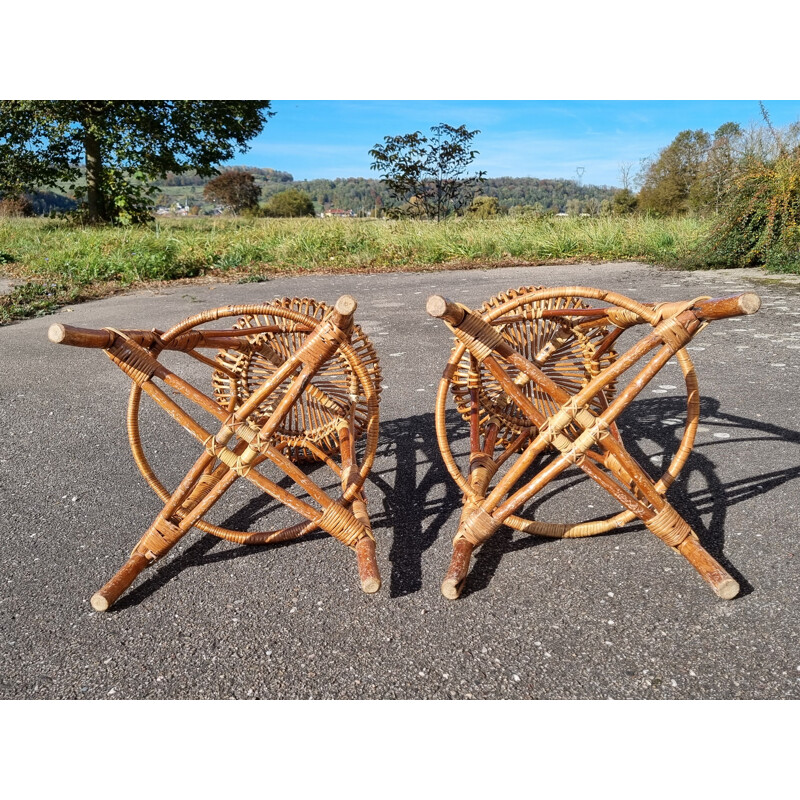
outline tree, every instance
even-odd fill
[[[639,177],[641,188],[639,195],[639,208],[666,215],[684,213],[690,209],[690,192],[700,173],[710,142],[708,134],[702,130],[686,130],[679,133],[670,145],[660,151],[656,159],[648,161]]]
[[[272,196],[262,210],[266,217],[300,217],[313,216],[315,212],[313,201],[306,193],[296,189],[288,189]]]
[[[715,131],[713,140],[708,150],[697,180],[690,191],[690,203],[696,208],[712,210],[718,212],[727,186],[736,175],[739,158],[739,145],[743,131],[736,122],[726,122]]]
[[[439,221],[451,213],[458,213],[470,203],[485,175],[484,170],[466,178],[464,174],[479,152],[470,148],[471,141],[480,131],[468,131],[465,125],[455,127],[442,123],[431,128],[431,137],[426,137],[419,132],[384,138],[384,145],[377,144],[368,152],[374,160],[370,168],[379,172],[392,197],[402,203],[408,203],[410,211],[417,211],[429,218]]]
[[[79,101],[0,101],[0,193],[13,195],[40,187],[68,189],[79,198],[87,221],[139,221],[148,216],[151,191],[148,182],[191,170],[206,178],[217,173],[215,165],[232,158],[236,150],[245,152],[248,142],[260,132],[272,114],[269,101],[131,101],[87,100]]]
[[[230,169],[211,179],[205,186],[203,192],[204,198],[221,205],[237,214],[244,209],[257,206],[261,191],[260,187],[256,186],[253,174],[242,170]]]
[[[631,214],[636,211],[638,203],[637,197],[627,187],[616,191],[610,202],[610,210],[613,215],[618,216]]]

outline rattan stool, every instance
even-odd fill
[[[133,380],[127,414],[128,439],[139,471],[165,505],[121,569],[91,600],[94,610],[105,611],[129,587],[142,570],[159,559],[192,527],[240,544],[272,543],[297,538],[321,528],[355,551],[363,591],[372,593],[380,587],[374,540],[362,488],[374,460],[378,440],[379,364],[372,344],[353,320],[356,300],[344,294],[331,309],[310,298],[286,298],[268,303],[221,307],[192,316],[165,332],[106,328],[92,331],[55,323],[48,332],[51,342],[101,349]],[[143,450],[139,429],[139,406],[143,391],[199,442],[203,451],[174,491],[169,492],[155,474]],[[278,530],[255,532],[233,531],[202,519],[240,476],[298,514],[303,521]],[[208,394],[194,387],[160,362],[160,353],[180,350],[211,369]],[[324,462],[341,482],[341,495],[333,500],[297,464],[308,460]],[[209,432],[171,398],[165,390],[178,393],[220,422],[217,432]],[[276,484],[257,469],[265,461],[273,463],[303,491],[310,502]],[[367,439],[360,465],[357,459],[355,441],[364,432]],[[237,318],[232,326],[222,329],[203,325],[228,318]],[[215,360],[200,353],[201,349],[217,351]]]
[[[702,546],[696,534],[664,497],[692,450],[699,417],[700,399],[695,371],[685,347],[709,321],[757,312],[761,298],[751,293],[717,300],[701,297],[686,302],[644,304],[613,292],[574,286],[553,288],[525,287],[496,295],[477,312],[437,295],[428,298],[427,313],[444,321],[455,336],[454,347],[439,384],[435,414],[437,440],[448,471],[463,492],[463,507],[449,569],[442,585],[443,596],[453,600],[461,594],[473,552],[503,524],[519,531],[550,537],[583,537],[602,533],[636,520],[687,559],[721,598],[730,599],[738,593],[739,585]],[[674,355],[682,371],[687,389],[687,419],[680,446],[663,475],[654,481],[626,450],[615,420]],[[569,466],[578,466],[623,506],[623,511],[603,520],[572,524],[527,519],[515,514]],[[449,443],[444,416],[449,393],[470,430],[470,460],[466,475],[459,469]],[[645,336],[621,355],[613,349],[622,331],[636,325],[650,325]],[[617,380],[646,355],[655,352],[622,392],[617,390]],[[549,452],[554,456],[533,478],[516,488],[538,457]],[[516,459],[490,489],[490,484],[499,469],[514,455]],[[587,300],[606,304],[593,308]]]

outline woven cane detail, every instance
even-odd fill
[[[470,457],[470,472],[474,471],[477,468],[484,468],[489,474],[489,480],[497,473],[498,465],[491,456],[485,453],[479,452],[477,453],[473,453]]]
[[[666,504],[652,519],[645,523],[647,528],[669,546],[675,547],[693,532],[690,527],[670,504]]]
[[[184,507],[192,507],[205,497],[219,482],[220,477],[212,473],[208,473],[201,476],[195,485],[188,499],[183,503]]]
[[[249,473],[252,468],[252,464],[248,462],[231,450],[224,446],[217,443],[213,436],[207,439],[204,443],[206,450],[235,472],[241,477],[245,477]]]
[[[594,424],[582,432],[571,445],[568,449],[562,451],[562,456],[566,458],[571,464],[578,464],[584,459],[586,451],[590,449],[598,440],[610,435],[608,429],[610,424],[601,418],[596,418]]]
[[[321,329],[316,336],[309,337],[305,345],[296,355],[299,360],[306,365],[317,367],[332,355],[340,345],[348,339],[348,334],[329,323],[325,328]]]
[[[581,409],[576,402],[573,396],[569,401],[562,406],[548,421],[548,430],[554,434],[559,432],[563,429],[579,416]],[[590,414],[592,422],[595,420],[594,416]]]
[[[642,322],[642,318],[634,312],[623,308],[615,307],[607,309],[607,316],[610,321],[619,328],[626,329]]]
[[[503,339],[500,333],[475,313],[468,312],[459,326],[453,330],[457,337],[466,344],[470,352],[478,361],[482,361],[493,353],[497,348],[503,344]]]
[[[693,337],[676,317],[671,317],[661,321],[653,330],[660,337],[673,353],[683,348]]]
[[[656,316],[656,323],[670,317],[676,317],[680,314],[692,308],[702,301],[711,299],[710,296],[699,296],[691,300],[682,302],[668,302],[658,303],[653,306],[653,310]]]
[[[260,428],[253,423],[250,419],[242,420],[237,419],[236,414],[231,414],[225,421],[224,426],[228,428],[241,439],[251,444],[259,437]]]
[[[158,368],[158,361],[148,352],[122,333],[113,329],[106,329],[115,333],[118,337],[113,346],[105,350],[112,362],[117,366],[139,386],[150,380]]]
[[[461,538],[465,539],[471,543],[475,547],[479,546],[491,537],[502,524],[496,521],[491,515],[481,508],[477,508],[460,527],[455,539],[456,541]]]
[[[175,524],[164,518],[158,518],[141,539],[134,551],[142,553],[150,560],[155,560],[165,553],[182,535],[182,531]]]
[[[350,511],[333,501],[324,512],[319,521],[319,526],[324,530],[351,548],[365,535],[370,535],[369,529],[364,526]]]

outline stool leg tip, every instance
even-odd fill
[[[463,582],[456,581],[455,579],[448,578],[443,581],[441,588],[441,592],[444,597],[450,600],[455,600],[459,598],[463,587]]]
[[[90,602],[93,609],[98,612],[105,612],[109,608],[109,604],[107,599],[99,593],[95,593],[92,597]]]
[[[732,599],[738,595],[740,590],[740,587],[737,581],[732,578],[727,578],[715,587],[715,592],[721,599],[728,600]]]
[[[381,586],[381,582],[379,578],[373,577],[367,577],[361,581],[362,590],[366,593],[370,594],[378,592]]]

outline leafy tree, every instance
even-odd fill
[[[139,221],[148,215],[152,189],[146,182],[191,170],[207,177],[216,173],[215,165],[232,158],[236,150],[246,151],[248,141],[260,132],[271,115],[269,101],[131,101],[87,100],[79,101],[0,101],[0,193],[14,195],[36,187],[67,188],[81,200],[87,221]]]
[[[392,197],[401,202],[409,203],[410,212],[416,211],[429,218],[439,221],[451,213],[458,213],[469,204],[484,179],[485,172],[481,171],[465,178],[466,171],[479,152],[470,148],[472,140],[480,131],[468,131],[465,125],[457,127],[442,123],[432,127],[430,138],[418,131],[404,135],[384,137],[384,145],[377,144],[368,152],[374,160],[370,168],[379,172]]]
[[[690,199],[692,188],[699,176],[710,142],[708,134],[702,130],[686,130],[679,133],[670,145],[660,151],[658,157],[645,163],[645,167],[639,177],[641,188],[639,195],[639,205],[641,209],[665,215],[686,213],[692,205]]]
[[[638,204],[638,199],[628,188],[624,188],[615,192],[611,200],[610,207],[611,213],[616,216],[632,214],[636,211]]]
[[[309,195],[297,189],[288,189],[272,196],[262,210],[265,216],[272,217],[299,217],[314,216],[315,210],[313,202]]]
[[[261,193],[261,188],[256,186],[253,174],[242,170],[230,169],[211,179],[204,188],[203,193],[204,198],[221,205],[235,213],[239,213],[243,209],[256,207]]]
[[[704,162],[699,172],[697,181],[693,184],[690,194],[690,203],[694,208],[718,212],[727,186],[734,178],[737,171],[740,156],[739,150],[743,132],[738,123],[728,122],[719,127],[715,133],[711,144],[707,151]]]
[[[571,199],[567,201],[566,208],[566,213],[570,216],[579,216],[582,211],[583,206],[579,200],[575,199]]]
[[[601,201],[593,197],[589,197],[583,204],[584,212],[593,217],[601,215],[602,205]]]

